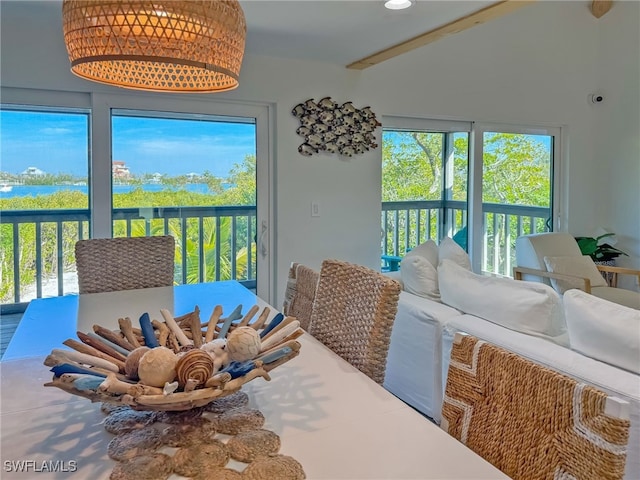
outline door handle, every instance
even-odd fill
[[[260,252],[263,257],[266,257],[268,253],[268,249],[265,241],[265,237],[268,230],[267,220],[263,220],[261,224],[261,231],[259,241],[259,246]]]

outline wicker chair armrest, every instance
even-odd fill
[[[591,283],[589,278],[550,272],[542,270],[525,267],[513,267],[513,275],[515,280],[522,280],[522,275],[526,274],[553,279],[569,281],[574,281],[577,279],[584,281],[584,292],[591,294]]]

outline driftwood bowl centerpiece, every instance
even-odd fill
[[[69,339],[62,343],[71,349],[54,349],[44,362],[54,374],[52,381],[45,384],[91,400],[126,405],[136,410],[181,411],[203,406],[216,399],[238,391],[246,383],[258,377],[270,380],[269,372],[298,355],[301,344],[295,340],[304,333],[297,319],[278,314],[266,325],[270,310],[265,307],[256,320],[252,321],[260,309],[256,304],[243,316],[241,304],[224,318],[222,308],[219,304],[214,309],[207,323],[202,323],[198,306],[191,312],[175,318],[167,309],[160,309],[162,321],[150,317],[148,313],[142,314],[136,327],[128,317],[118,319],[119,329],[112,330],[96,324],[90,333],[77,332],[78,340]]]

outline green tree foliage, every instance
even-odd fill
[[[441,186],[442,154],[442,134],[407,132],[391,132],[383,134],[383,152],[382,175],[383,182],[382,195],[383,201],[436,200],[440,199]]]
[[[218,230],[215,217],[203,217],[202,222],[202,232],[197,218],[187,219],[185,223],[186,228],[183,232],[183,223],[178,219],[169,219],[167,232],[164,227],[164,219],[140,220],[132,220],[131,225],[131,237],[146,236],[147,227],[146,223],[149,222],[149,234],[153,236],[171,234],[176,240],[175,259],[176,264],[175,275],[175,280],[178,284],[182,283],[182,266],[184,257],[186,266],[185,275],[186,283],[200,283],[200,269],[202,269],[202,280],[206,282],[219,280],[241,279],[250,279],[248,266],[249,262],[248,250],[246,246],[248,227],[246,218],[237,218],[235,228],[236,240],[234,252],[232,217],[221,217]],[[114,237],[125,236],[125,226],[123,221],[115,221],[114,226]],[[255,244],[251,244],[251,254],[252,272],[255,272],[256,266]],[[220,271],[218,276],[216,261],[218,255]],[[232,257],[235,257],[235,275],[233,268]],[[202,238],[202,256],[201,253],[200,238]],[[218,235],[220,248],[217,249]],[[255,223],[250,227],[255,231]]]
[[[486,133],[484,140],[483,177],[483,202],[537,206],[549,206],[550,180],[549,176],[550,156],[546,146],[529,135],[498,133]],[[382,173],[382,201],[440,200],[442,195],[442,173],[444,156],[443,147],[445,134],[437,133],[395,131],[384,133]],[[453,189],[452,200],[466,200],[468,169],[467,163],[468,141],[465,135],[455,135],[453,147],[454,161]]]
[[[145,191],[141,186],[127,193],[113,194],[113,208],[164,207],[195,206],[203,206],[222,205],[216,194],[207,194],[188,191],[185,187],[172,190],[164,190],[157,192],[153,192]]]
[[[44,210],[67,209],[84,209],[88,208],[88,199],[87,195],[79,191],[73,190],[60,190],[52,195],[44,195],[15,197],[4,199],[0,199],[0,211],[15,210]]]
[[[550,203],[550,155],[543,144],[527,135],[500,133],[486,133],[484,140],[483,173],[483,202],[537,206],[549,207]]]
[[[383,201],[434,201],[434,209],[423,209],[414,214],[402,212],[392,218],[383,219],[387,225],[387,245],[395,245],[394,240],[397,232],[399,246],[396,252],[383,249],[384,253],[401,255],[406,251],[429,238],[436,239],[438,235],[439,222],[443,192],[443,179],[445,134],[438,133],[394,131],[383,133],[382,195]],[[454,163],[455,173],[452,199],[466,199],[467,137],[454,139]]]
[[[228,180],[230,187],[219,196],[220,205],[256,205],[256,159],[255,155],[247,155],[241,164],[235,164],[232,168]]]
[[[33,174],[29,175],[21,174],[14,174],[7,172],[0,172],[0,178],[2,182],[21,185],[63,185],[84,184],[86,181],[86,177],[80,177],[67,173],[56,173],[58,174],[44,173],[39,175]]]
[[[215,176],[208,171],[205,171],[202,176],[201,180],[206,183],[210,191],[218,195],[223,193],[224,189],[224,179]]]
[[[186,283],[198,283],[200,278],[200,270],[202,269],[202,281],[215,281],[218,277],[222,280],[236,278],[243,279],[248,278],[248,253],[246,245],[232,253],[232,218],[223,216],[220,220],[220,229],[216,228],[215,218],[204,218],[202,228],[203,258],[200,259],[199,229],[195,220],[189,222],[186,235],[181,235],[176,223],[171,224],[171,231],[176,239],[176,261],[178,265],[182,265],[183,251],[186,251]],[[235,276],[233,269],[232,258],[235,258]],[[219,261],[219,274],[218,276],[216,261]],[[255,260],[255,249],[251,258]],[[217,249],[218,235],[220,248]],[[177,276],[182,272],[176,272]]]
[[[14,287],[13,274],[15,255],[18,259],[21,288],[36,281],[36,260],[39,253],[42,259],[40,265],[42,277],[50,277],[58,273],[58,238],[61,238],[61,260],[66,271],[73,262],[73,247],[79,236],[78,228],[84,228],[84,237],[86,238],[88,227],[86,223],[79,226],[77,222],[66,222],[61,225],[59,233],[57,223],[51,222],[41,223],[40,239],[37,243],[36,223],[25,223],[16,227],[10,224],[1,224],[0,229],[0,298],[5,304],[13,294]],[[0,211],[31,210],[83,209],[88,207],[88,197],[81,192],[70,190],[63,190],[54,194],[11,198],[0,200]],[[14,233],[17,235],[17,251],[14,252]],[[19,231],[14,232],[15,227]]]
[[[443,198],[466,202],[468,186],[468,134],[451,134],[427,132],[385,131],[383,135],[382,190],[383,201],[434,201],[433,209],[407,213],[403,211],[384,218],[387,229],[386,244],[383,237],[383,253],[403,255],[404,251],[429,238],[435,239],[439,236],[440,220],[444,212]],[[533,206],[549,208],[550,204],[550,149],[539,139],[530,135],[499,133],[485,133],[484,140],[483,175],[483,203],[490,203]],[[517,232],[518,218],[514,215],[507,220],[504,216],[494,218],[492,213],[486,213],[485,220],[488,244],[504,246],[507,232]],[[445,191],[443,171],[446,143],[453,139],[452,151],[453,157],[452,178],[446,179],[451,188]],[[464,226],[463,210],[454,210],[455,222],[453,233]],[[537,232],[545,229],[544,218],[535,221]],[[396,237],[398,241],[397,251],[390,251],[388,246],[394,246]],[[531,228],[525,217],[525,234]],[[504,258],[499,258],[496,263],[504,265]],[[489,256],[494,255],[494,248],[489,248]],[[513,244],[517,235],[512,234],[510,239]],[[487,262],[493,262],[493,258],[487,258]]]

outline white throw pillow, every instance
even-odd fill
[[[587,356],[640,375],[640,311],[635,309],[626,307],[594,296],[579,290],[569,290],[564,295],[564,307],[571,348]]]
[[[584,289],[584,283],[583,278],[588,278],[591,283],[591,287],[608,286],[605,280],[601,275],[592,259],[587,256],[544,256],[544,262],[549,272],[580,277],[574,281],[567,280],[551,279],[552,286],[561,294],[570,289]]]
[[[432,240],[430,239],[418,245],[408,252],[407,251],[407,255],[419,255],[427,259],[436,269],[439,262],[439,254],[438,245]]]
[[[568,345],[566,328],[560,296],[550,287],[539,282],[518,281],[508,278],[478,275],[446,259],[441,262],[438,269],[439,287],[442,302],[457,309],[513,330],[547,339],[564,346]]]
[[[440,296],[438,286],[438,277],[436,268],[438,263],[438,247],[433,240],[428,240],[414,248],[405,255],[400,263],[400,271],[404,290],[410,293],[436,301],[440,301]]]
[[[439,263],[446,259],[451,261],[468,270],[472,269],[469,257],[466,251],[461,247],[452,239],[449,237],[444,237],[440,243],[438,252],[439,258]]]

